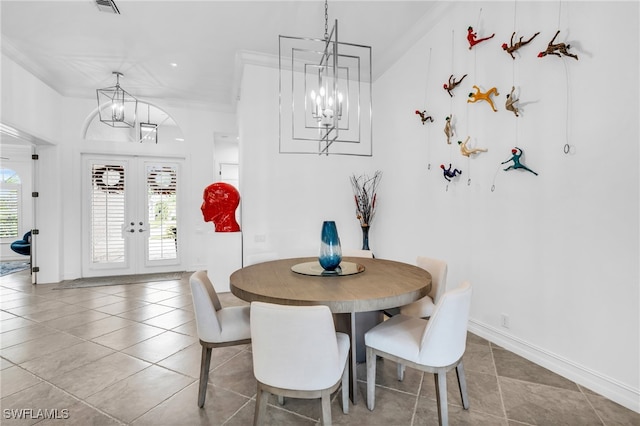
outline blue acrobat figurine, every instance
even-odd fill
[[[444,164],[439,165],[442,170],[443,168],[443,174],[445,179],[450,182],[453,177],[454,179],[457,174],[462,174],[462,171],[457,169],[457,168],[452,171],[451,168],[452,167],[451,162],[446,170]]]
[[[509,161],[513,161],[513,164],[503,170],[506,171],[513,169],[523,169],[532,173],[535,175],[539,174],[523,165],[520,161],[521,156],[523,155],[523,151],[520,148],[516,147],[511,150],[512,154],[511,158],[501,163],[501,164],[505,164],[509,162]]]

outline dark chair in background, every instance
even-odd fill
[[[23,255],[30,256],[31,250],[31,230],[30,232],[25,233],[22,239],[14,241],[10,246],[11,250],[19,254]]]

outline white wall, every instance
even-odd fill
[[[277,69],[245,66],[239,112],[245,257],[265,251],[283,257],[316,254],[321,220],[336,219],[344,246],[359,245],[359,228],[353,213],[349,174],[382,170],[384,174],[379,190],[379,211],[372,228],[371,241],[375,256],[413,262],[418,254],[448,259],[450,288],[466,278],[475,284],[470,326],[473,331],[640,412],[638,226],[638,3],[572,2],[460,2],[434,26],[424,29],[425,36],[374,84],[374,158],[357,158],[278,154]],[[537,58],[560,27],[559,41],[568,41],[581,59]],[[498,86],[497,113],[485,103],[469,104],[465,101],[473,83],[485,89]],[[514,30],[526,38],[540,30],[541,34],[530,44],[522,48],[515,62],[500,48]],[[500,163],[510,158],[514,145],[526,151],[522,161],[540,174],[502,170]],[[470,160],[460,155],[456,141],[472,135],[472,143],[490,150]],[[504,109],[505,96],[513,84],[520,89],[521,118]],[[472,24],[481,36],[496,32],[495,38],[469,51],[465,36],[467,27]],[[438,165],[451,162],[464,171],[461,179],[447,186]],[[451,74],[470,74],[451,99],[441,87]],[[444,117],[453,112],[457,131],[453,146],[446,144],[443,133]],[[422,127],[414,110],[425,109],[437,120]],[[510,329],[500,327],[501,314],[508,314]],[[567,142],[573,148],[568,156],[562,151]]]

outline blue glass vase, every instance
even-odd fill
[[[335,271],[342,259],[342,254],[340,242],[336,225],[334,221],[324,221],[322,226],[321,237],[321,244],[319,258],[319,263],[325,271]]]

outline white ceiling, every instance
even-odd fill
[[[278,35],[319,38],[324,36],[324,2],[315,0],[291,1],[219,1],[115,0],[121,15],[100,12],[94,0],[46,1],[16,1],[0,0],[2,47],[4,53],[64,96],[94,98],[96,89],[115,85],[114,71],[123,72],[122,87],[136,97],[162,103],[199,105],[225,111],[232,111],[237,94],[238,62],[245,52],[254,57],[278,58]],[[442,15],[445,4],[432,1],[380,1],[351,0],[347,1],[329,1],[329,23],[338,18],[340,41],[372,46],[374,80],[380,75]]]

